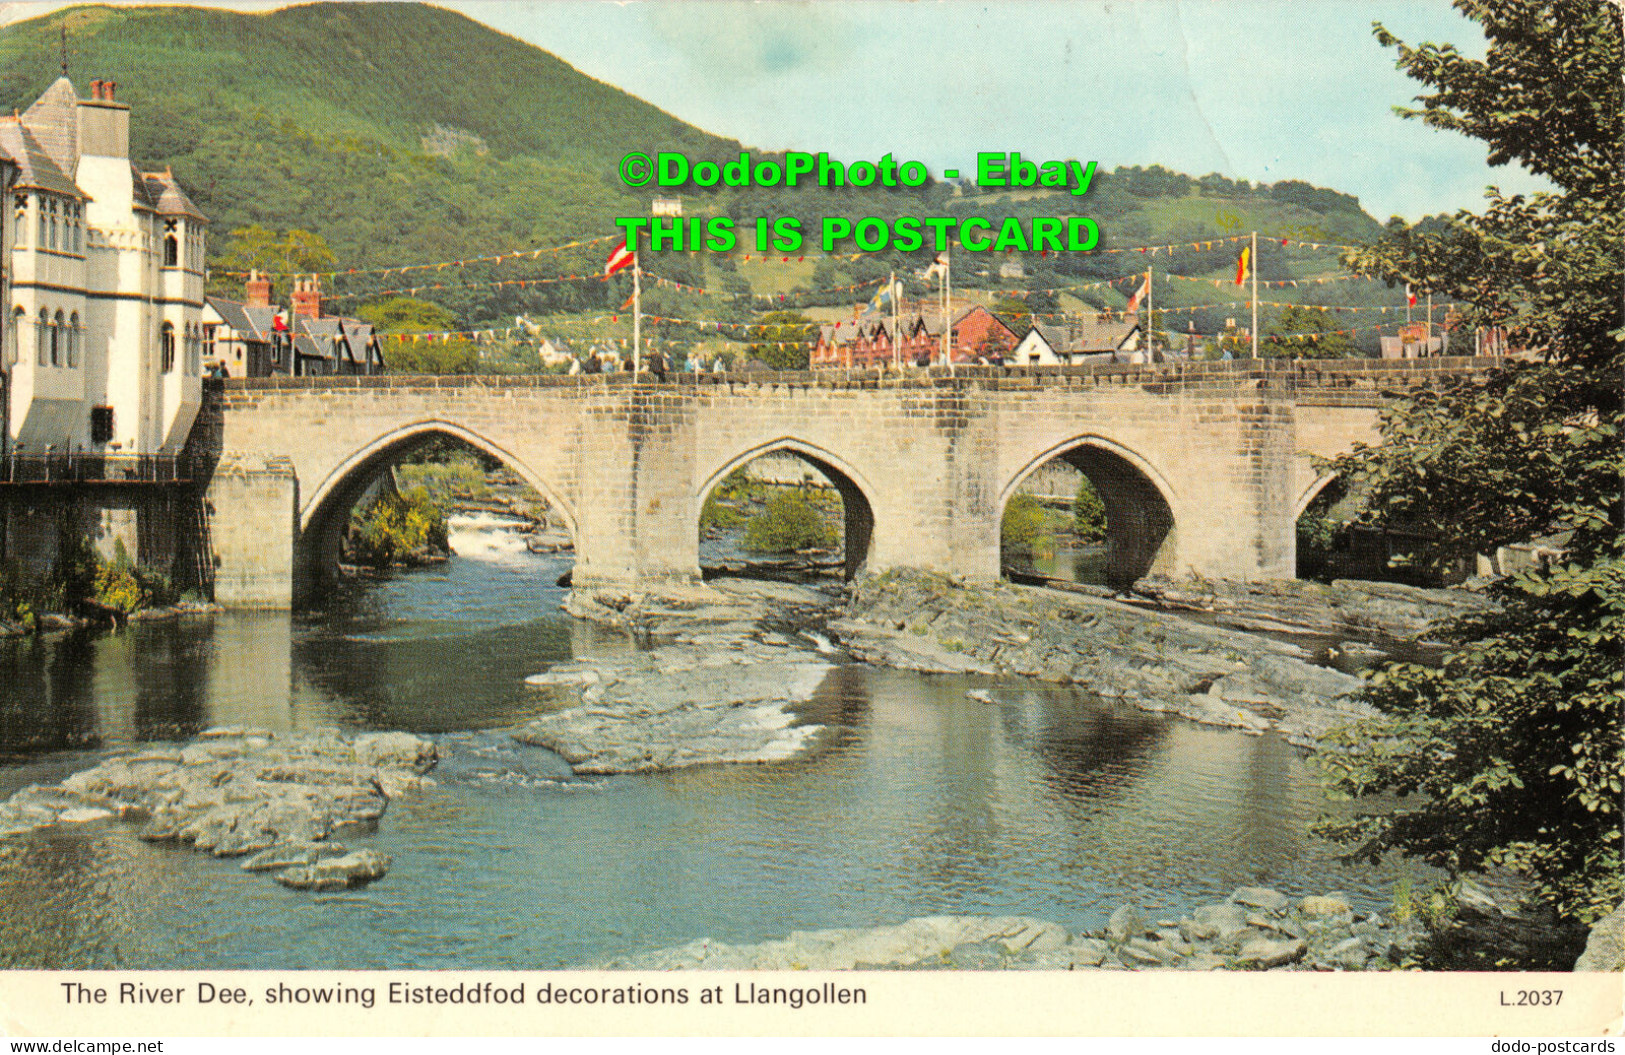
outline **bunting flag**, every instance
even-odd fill
[[[604,273],[606,278],[625,268],[633,265],[636,261],[636,251],[629,249],[627,241],[623,241],[620,246],[613,250],[606,263]]]
[[[1150,289],[1150,280],[1149,276],[1145,280],[1131,297],[1125,310],[1127,314],[1133,314],[1137,312],[1139,305]]]
[[[1251,272],[1251,252],[1250,247],[1243,247],[1238,258],[1235,285],[1239,286],[1244,284]]]

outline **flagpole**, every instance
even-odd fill
[[[953,366],[952,361],[951,295],[951,243],[944,253],[943,284],[943,294],[944,360],[952,375]]]
[[[636,383],[641,370],[641,266],[638,256],[634,253],[633,263],[634,279],[634,383]]]
[[[1428,292],[1427,307],[1427,325],[1426,336],[1423,344],[1422,357],[1426,357],[1430,353],[1431,349],[1433,298],[1431,290]]]
[[[1251,247],[1249,257],[1249,264],[1252,272],[1251,337],[1251,358],[1258,359],[1258,303],[1257,280],[1258,261],[1257,250],[1257,232],[1253,231],[1251,235]]]
[[[1146,336],[1146,344],[1147,350],[1145,359],[1146,363],[1153,363],[1155,354],[1154,339],[1151,335],[1154,318],[1154,294],[1152,286],[1153,270],[1149,265],[1146,274],[1147,309]]]
[[[893,352],[893,367],[895,372],[900,371],[900,353],[899,349],[901,337],[898,320],[898,300],[895,279],[895,271],[891,271],[887,288],[892,300],[893,330],[892,338]]]

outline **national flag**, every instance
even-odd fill
[[[273,316],[272,323],[274,332],[286,332],[289,330],[287,309],[279,309]]]
[[[610,255],[606,263],[604,273],[605,277],[610,276],[636,262],[636,252],[628,248],[628,243],[623,241]]]
[[[869,306],[869,310],[879,312],[889,308],[894,298],[901,293],[900,283],[887,280],[877,291]]]
[[[1150,280],[1148,276],[1141,284],[1139,288],[1131,297],[1125,310],[1126,314],[1136,313],[1141,302],[1148,294],[1150,290]]]
[[[1405,284],[1405,291],[1408,307],[1414,307],[1417,303],[1417,297],[1411,288],[1409,284]]]
[[[1243,247],[1238,258],[1235,284],[1239,286],[1245,283],[1251,273],[1251,247]]]
[[[944,252],[937,255],[932,264],[926,270],[923,277],[928,280],[933,277],[947,273],[949,266],[949,258],[948,253]]]

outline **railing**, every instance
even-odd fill
[[[190,462],[183,457],[172,455],[140,455],[79,453],[39,454],[12,452],[0,460],[0,484],[171,483],[184,483],[190,481]]]

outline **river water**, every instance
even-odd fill
[[[135,839],[131,826],[110,822],[59,828],[0,843],[0,959],[7,967],[284,968],[519,968],[576,966],[707,936],[732,943],[768,940],[798,929],[879,925],[935,913],[1026,914],[1078,928],[1097,927],[1126,900],[1168,917],[1252,883],[1301,894],[1342,890],[1363,907],[1382,909],[1403,866],[1346,868],[1307,829],[1324,803],[1298,753],[1272,736],[1251,737],[1106,703],[1064,688],[839,666],[804,713],[828,729],[812,756],[775,765],[706,767],[666,774],[577,779],[550,751],[516,744],[499,731],[548,707],[522,680],[558,661],[633,647],[560,613],[558,579],[569,559],[532,555],[492,517],[456,521],[449,563],[343,588],[319,610],[300,614],[240,614],[133,625],[127,632],[0,644],[0,792],[62,777],[134,742],[184,738],[212,725],[404,729],[434,736],[442,754],[433,789],[392,803],[377,832],[356,840],[394,856],[391,874],[365,890],[311,896],[241,872],[235,862]],[[971,687],[989,688],[996,707],[965,698]]]

